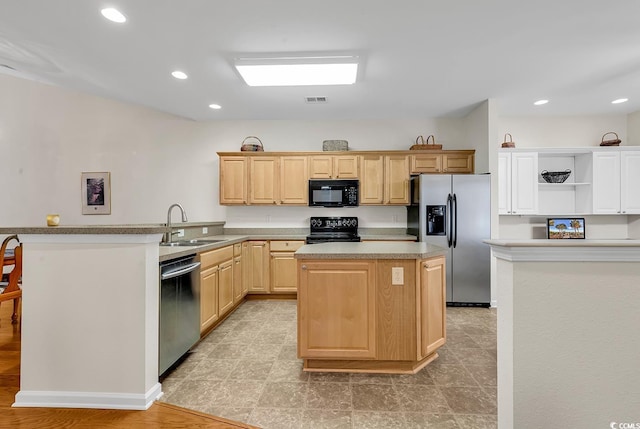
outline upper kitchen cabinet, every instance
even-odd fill
[[[249,204],[261,205],[266,204],[275,204],[280,201],[278,193],[279,188],[278,171],[278,158],[275,156],[266,156],[262,157],[249,157],[249,173],[250,177],[249,196]]]
[[[499,214],[536,214],[538,211],[538,156],[537,152],[501,152],[499,155],[498,172],[499,190]]]
[[[243,156],[220,156],[219,193],[220,204],[247,204],[247,167],[248,159]]]
[[[407,205],[410,203],[409,198],[409,158],[405,155],[362,155],[360,158],[360,205]]]
[[[357,179],[359,175],[358,164],[358,155],[311,155],[309,158],[309,179]]]
[[[282,156],[280,159],[280,203],[285,204],[291,204],[308,205],[308,156]]]
[[[430,150],[410,155],[410,170],[411,174],[436,174],[440,173],[451,174],[470,174],[474,173],[474,160],[475,150],[437,151]]]
[[[635,186],[640,180],[640,151],[595,151],[593,155],[593,214],[640,214],[640,194]]]
[[[538,214],[552,215],[563,214],[567,215],[578,214],[589,214],[592,210],[592,155],[590,150],[573,149],[568,151],[560,150],[539,151],[538,158]],[[540,173],[545,172],[571,172],[563,183],[548,183]]]

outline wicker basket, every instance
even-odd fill
[[[515,148],[515,144],[512,139],[512,137],[510,133],[506,133],[504,139],[504,141],[501,146],[503,148]],[[508,135],[508,139],[507,141],[507,137]]]
[[[567,169],[568,170],[562,171],[550,172],[544,169],[540,174],[547,183],[562,183],[566,181],[571,174],[571,170]]]
[[[258,137],[252,136],[247,136],[243,141],[241,147],[241,151],[264,151],[264,149],[263,145],[261,141]],[[248,139],[254,139],[258,142],[253,141],[247,142]]]
[[[416,138],[416,143],[410,147],[410,150],[441,150],[443,145],[435,144],[435,138],[433,135],[429,135],[426,140],[426,142],[422,135],[421,135]]]
[[[600,146],[618,146],[621,142],[616,132],[608,132],[603,135],[602,140],[600,144]],[[615,135],[615,139],[605,140],[605,137],[610,134],[611,134]]]

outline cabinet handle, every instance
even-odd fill
[[[306,265],[302,265],[301,268],[303,270],[307,270],[307,266]]]
[[[424,263],[423,266],[425,269],[429,268],[429,265],[426,263]]]

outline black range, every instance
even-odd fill
[[[310,234],[306,239],[306,244],[312,244],[328,242],[357,242],[362,241],[358,235],[358,217],[310,217]]]

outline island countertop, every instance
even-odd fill
[[[421,259],[444,255],[447,253],[444,248],[423,242],[378,242],[374,243],[362,242],[330,242],[325,243],[305,245],[298,249],[293,256],[297,259]]]

